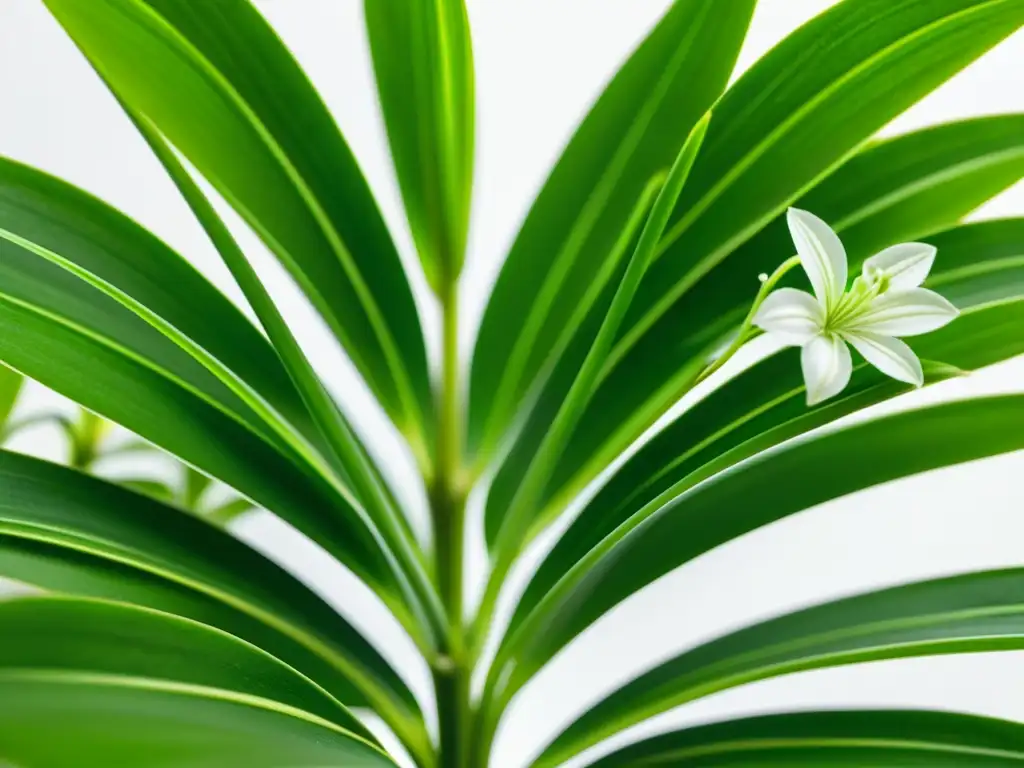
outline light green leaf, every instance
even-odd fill
[[[359,736],[312,715],[272,701],[208,688],[113,676],[66,673],[25,672],[0,674],[0,741],[5,761],[18,765],[75,768],[85,765],[145,765],[154,768],[279,768],[284,765],[342,765],[353,768],[394,768],[394,764],[380,749]]]
[[[522,623],[500,653],[491,680],[508,680],[498,693],[504,701],[561,648],[619,602],[671,570],[736,537],[830,499],[916,473],[1024,448],[1024,396],[1015,395],[955,402],[883,417],[823,434],[810,435],[756,455],[636,515],[610,535],[567,573]]]
[[[296,579],[225,532],[184,511],[56,465],[12,453],[0,452],[0,575],[50,590],[127,602],[178,615],[216,627],[252,643],[304,673],[348,706],[371,705],[415,751],[429,744],[415,699],[397,674],[359,632]]]
[[[608,479],[599,492],[586,504],[535,573],[518,606],[511,627],[515,627],[567,571],[619,525],[664,493],[670,496],[758,452],[845,415],[907,391],[907,387],[879,374],[869,366],[860,365],[843,396],[808,410],[797,351],[788,350],[749,368],[700,401],[652,438]],[[953,326],[914,340],[914,348],[925,358],[953,366],[952,370],[933,364],[925,368],[929,382],[988,365],[1024,352],[1024,335],[1020,331],[1024,310],[1024,218],[960,226],[925,239],[940,249],[935,272],[927,284],[953,300],[964,313]],[[552,503],[552,511],[562,508],[565,498]]]
[[[139,115],[151,121],[233,205],[285,265],[336,334],[382,404],[420,453],[427,442],[430,390],[423,339],[411,293],[394,246],[362,174],[326,108],[275,33],[247,0],[223,0],[215,4],[183,4],[175,0],[103,0],[84,6],[76,0],[47,0],[47,5],[119,97]]]
[[[464,0],[394,0],[390,2],[365,1],[363,7],[379,95],[394,164],[412,233],[429,283],[439,293],[459,275],[464,258],[470,210],[473,175],[475,106],[472,43]]]
[[[722,722],[660,735],[629,746],[593,763],[594,768],[623,768],[637,766],[740,766],[744,768],[795,767],[877,768],[881,766],[927,766],[931,768],[1008,768],[1024,762],[1024,726],[1017,723],[954,713],[919,711],[833,711],[783,714]]]
[[[965,214],[1024,175],[1024,116],[1012,115],[983,118],[940,126],[881,142],[858,154],[795,203],[822,216],[837,228],[843,238],[854,270],[870,254],[894,243],[921,238],[957,221]],[[783,216],[779,217],[758,235],[729,256],[725,263],[652,327],[637,346],[613,368],[604,372],[604,379],[560,461],[544,499],[550,510],[541,518],[549,519],[690,388],[711,355],[740,323],[756,293],[758,273],[770,273],[794,251]],[[564,393],[594,320],[590,318],[552,377],[504,466],[497,474],[488,498],[488,514],[497,514],[507,502]],[[935,265],[938,271],[953,267],[943,248]]]
[[[313,714],[372,740],[358,720],[323,689],[264,651],[217,629],[172,615],[113,602],[57,596],[27,596],[0,602],[0,677],[16,670],[62,670],[143,678],[200,685],[266,698]]]
[[[119,478],[112,481],[121,486],[169,504],[174,504],[177,500],[178,492],[175,488],[166,483],[148,478]]]
[[[24,378],[18,373],[0,364],[0,440],[7,436],[7,430],[8,422],[24,383]]]
[[[569,726],[543,751],[539,764],[555,766],[613,734],[674,707],[746,683],[800,671],[875,660],[929,655],[1024,649],[1024,603],[1020,598],[1024,584],[1024,570],[1006,570],[970,574],[898,587],[831,602],[739,630],[675,656],[603,698]]]
[[[572,139],[535,202],[505,262],[485,313],[474,351],[470,383],[468,451],[481,462],[489,461],[495,446],[512,421],[523,398],[567,344],[573,328],[580,322],[615,273],[618,256],[615,246],[635,204],[649,180],[672,163],[692,126],[720,95],[733,68],[754,7],[754,0],[726,0],[717,4],[702,0],[676,0],[662,20],[610,83]]]

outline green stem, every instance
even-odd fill
[[[735,338],[731,345],[695,379],[692,386],[695,386],[718,370],[748,341],[752,338],[753,319],[764,300],[785,274],[800,264],[799,256],[793,256],[778,267],[772,275],[764,279],[756,297]]]
[[[440,741],[438,765],[444,768],[463,768],[465,764],[470,712],[469,691],[471,672],[470,660],[466,653],[463,631],[464,589],[465,486],[461,463],[462,459],[458,334],[457,279],[445,279],[440,294],[443,318],[443,343],[441,381],[438,396],[437,464],[430,485],[430,496],[434,534],[436,576],[449,624],[442,651],[432,665],[437,702]]]

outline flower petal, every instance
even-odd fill
[[[911,348],[905,343],[896,338],[870,333],[845,333],[844,336],[869,363],[888,376],[919,387],[923,385],[924,379],[921,363]]]
[[[840,331],[865,332],[893,336],[911,336],[930,332],[946,325],[958,316],[959,312],[947,299],[930,290],[919,287],[906,290],[885,292],[872,300],[866,308],[851,318]]]
[[[901,290],[916,288],[922,284],[930,271],[934,262],[937,250],[934,246],[921,243],[904,243],[889,247],[866,260],[863,266],[863,274],[866,281],[870,282],[878,272],[883,272],[887,276],[890,289]]]
[[[810,281],[815,294],[827,311],[835,306],[845,290],[848,274],[845,248],[836,233],[821,219],[806,211],[790,208],[787,213],[788,226],[802,265]]]
[[[852,361],[850,352],[845,342],[836,335],[826,334],[814,336],[802,349],[801,358],[802,369],[807,393],[807,405],[812,406],[840,393],[849,382],[852,371]]]
[[[790,288],[781,288],[771,293],[762,303],[752,321],[757,326],[786,344],[796,346],[803,346],[814,336],[820,333],[824,323],[824,311],[816,299],[806,292]]]

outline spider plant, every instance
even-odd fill
[[[420,700],[372,641],[298,579],[209,521],[97,477],[9,452],[0,453],[0,574],[44,591],[0,604],[0,761],[17,765],[385,766],[396,760],[351,712],[372,709],[418,767],[484,768],[507,705],[564,647],[618,604],[670,571],[750,531],[844,494],[916,473],[1024,448],[1024,396],[987,397],[832,423],[910,390],[1024,353],[1024,219],[960,224],[965,215],[1024,176],[1024,115],[1000,115],[941,125],[880,142],[871,137],[896,116],[1024,24],[1024,0],[844,0],[796,31],[729,84],[756,0],[675,0],[588,111],[525,217],[491,294],[469,361],[458,356],[460,282],[471,215],[474,145],[474,73],[469,18],[461,0],[365,0],[364,18],[387,136],[417,258],[403,262],[355,157],[298,63],[249,0],[43,0],[147,141],[212,241],[259,323],[252,322],[181,256],[117,210],[62,181],[10,160],[0,160],[0,361],[222,482],[317,543],[373,591],[418,649],[433,676],[433,698]],[[598,701],[536,753],[534,766],[554,766],[582,754],[594,765],[1005,765],[1024,760],[1024,726],[954,713],[881,711],[797,712],[673,731],[609,753],[601,742],[665,710],[751,681],[811,669],[884,658],[1024,648],[1024,571],[1008,569],[893,587],[804,609],[679,652]],[[921,372],[904,358],[904,384],[851,357],[849,382],[817,377],[809,399],[796,350],[783,349],[730,372],[723,363],[774,317],[756,310],[768,290],[821,288],[815,333],[868,342],[833,300],[866,307],[896,279],[874,261],[854,285],[793,269],[788,209],[813,212],[817,244],[843,242],[843,272],[900,243],[937,256],[924,284],[959,311],[953,323],[910,340]],[[351,404],[337,402],[215,206],[228,203],[304,291],[409,449],[430,507],[431,535],[421,537],[351,419]],[[482,516],[490,567],[480,600],[466,600],[467,498]],[[507,588],[512,567],[557,520],[562,530],[521,593]],[[431,360],[421,317],[434,303],[442,320]],[[503,594],[516,604],[507,623],[495,611]],[[429,285],[430,301],[416,303],[412,284]],[[688,409],[663,418],[689,392]]]

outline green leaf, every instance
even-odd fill
[[[24,378],[18,373],[0,364],[0,439],[7,437],[6,427],[24,383]]]
[[[881,766],[927,766],[931,768],[1007,768],[1024,762],[1024,726],[1017,723],[954,713],[919,711],[836,711],[783,714],[722,722],[665,734],[633,744],[593,763],[594,768],[615,768],[619,766],[741,766],[745,768],[764,768],[786,766],[840,766],[844,768],[877,768]]]
[[[0,677],[16,670],[59,670],[162,680],[222,689],[276,701],[313,714],[372,740],[358,720],[320,687],[270,655],[252,645],[217,629],[172,615],[112,602],[55,596],[30,596],[0,602]]]
[[[13,764],[70,768],[86,765],[144,765],[156,768],[174,768],[185,765],[196,768],[278,768],[284,765],[343,765],[353,768],[393,768],[394,763],[373,744],[322,719],[271,701],[202,687],[112,676],[65,673],[25,673],[0,675],[0,736],[4,760]]]
[[[676,0],[659,24],[610,83],[572,139],[535,202],[505,262],[485,313],[474,351],[470,383],[468,451],[481,462],[489,461],[497,442],[513,420],[522,399],[569,340],[565,330],[575,328],[614,273],[617,259],[615,245],[648,180],[672,163],[692,126],[720,95],[733,68],[754,7],[754,0],[730,0],[727,13],[716,13],[708,0]]]
[[[513,629],[575,563],[632,515],[665,494],[670,497],[713,474],[774,445],[853,412],[908,391],[908,387],[884,376],[862,363],[841,397],[808,409],[796,350],[787,350],[749,368],[707,396],[658,433],[613,473],[593,498],[589,500],[538,569],[524,593],[511,624]],[[1024,353],[1024,335],[1019,332],[1024,315],[1024,218],[960,226],[925,239],[939,248],[935,273],[927,283],[956,303],[963,313],[954,325],[912,341],[924,358],[955,366],[954,371],[934,365],[926,372],[930,382],[947,377],[956,370],[972,370]],[[551,502],[552,512],[564,507],[565,497]]]
[[[1022,569],[977,573],[901,586],[820,605],[739,630],[677,655],[603,698],[563,731],[542,753],[539,764],[555,766],[621,730],[682,704],[750,682],[806,670],[877,660],[916,656],[1021,649],[1024,645],[1024,603],[1020,601],[1024,579]]]
[[[18,284],[0,283],[0,358],[25,374],[154,443],[193,466],[237,489],[255,502],[281,516],[328,549],[387,598],[395,579],[380,544],[366,522],[334,486],[279,448],[175,378],[76,325],[12,296]],[[81,284],[77,279],[56,269],[56,275]],[[0,272],[13,260],[5,255]],[[33,287],[45,290],[41,279]]]
[[[196,6],[172,0],[100,0],[87,8],[75,0],[46,0],[49,8],[124,103],[153,123],[210,182],[234,206],[293,275],[339,339],[381,403],[421,454],[427,437],[430,388],[423,339],[411,292],[393,243],[358,166],[324,105],[281,41],[247,0],[229,0]]]
[[[508,681],[500,693],[504,701],[563,646],[618,603],[669,571],[738,536],[830,499],[916,473],[1024,448],[1024,395],[961,401],[888,416],[822,434],[814,434],[756,455],[659,504],[655,510],[638,513],[609,536],[566,574],[522,623],[500,653],[491,679]]]
[[[392,156],[414,240],[429,283],[439,293],[459,275],[464,259],[470,209],[473,176],[475,108],[472,42],[464,0],[410,0],[387,2],[366,1],[363,6],[378,90]]]
[[[349,706],[371,705],[415,751],[429,744],[416,701],[399,676],[357,630],[295,578],[230,535],[192,515],[109,483],[40,460],[0,451],[0,574],[45,589],[131,603],[193,619],[243,638],[299,670]]]
[[[205,510],[201,512],[202,516],[211,522],[221,526],[225,526],[242,515],[255,509],[254,505],[246,499],[242,498],[237,498],[226,502],[209,510]]]
[[[184,259],[143,228],[109,206],[70,185],[34,169],[0,158],[0,228],[68,261],[67,268],[82,270],[104,287],[137,302],[225,366],[312,441],[318,436],[303,405],[271,345],[238,309]],[[157,362],[248,419],[254,420],[246,407],[182,351],[89,287],[41,262],[40,255],[27,253],[14,244],[4,244],[3,282],[6,291],[37,303],[96,331]]]
[[[984,118],[940,126],[871,145],[798,200],[797,206],[824,216],[841,233],[853,265],[890,244],[921,238],[954,223],[984,201],[1024,176],[1024,116],[1013,115]],[[794,251],[783,215],[755,237],[728,257],[725,263],[669,311],[619,363],[604,372],[604,378],[552,477],[544,502],[552,509],[541,518],[548,520],[689,389],[709,357],[738,326],[758,289],[756,275],[771,272]],[[488,496],[488,514],[498,515],[509,499],[565,391],[594,321],[589,319],[551,379],[504,466],[498,473]],[[949,256],[943,249],[938,258],[937,270],[950,269]]]
[[[326,457],[333,460],[333,467],[342,482],[352,489],[411,577],[411,589],[420,588],[420,594],[409,595],[414,605],[423,597],[427,623],[440,610],[430,608],[436,603],[415,544],[415,537],[368,453],[322,382],[245,255],[202,191],[153,125],[122,103],[123,107],[164,167],[216,248],[262,324],[324,439]],[[229,507],[219,518],[224,525],[239,512]]]
[[[615,289],[614,296],[595,338],[560,409],[529,467],[497,535],[498,545],[506,544],[506,550],[498,554],[499,562],[504,557],[512,561],[536,512],[536,505],[555,463],[593,392],[594,383],[657,245],[701,147],[711,116],[708,112],[694,127],[665,179],[655,178],[641,196],[631,220],[638,224],[651,207],[638,242]]]
[[[112,481],[123,487],[166,503],[173,504],[177,501],[178,493],[177,489],[164,482],[147,478],[117,478]]]

